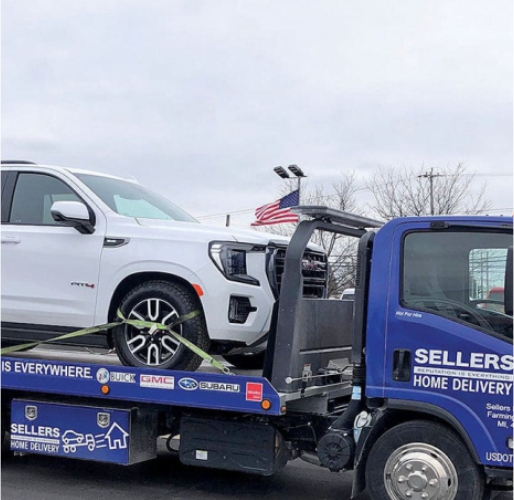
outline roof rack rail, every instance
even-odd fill
[[[23,160],[2,160],[1,163],[2,165],[7,164],[24,164],[37,165],[37,163],[31,161]]]

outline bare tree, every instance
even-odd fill
[[[355,286],[356,256],[355,248],[357,242],[355,238],[346,237],[336,233],[317,231],[313,236],[312,241],[326,251],[330,265],[328,296],[338,295],[346,288]],[[323,205],[347,212],[355,213],[359,212],[356,201],[355,193],[356,189],[354,172],[347,174],[342,174],[342,180],[332,184],[332,190],[328,195],[320,185],[307,196],[308,204],[317,205]]]
[[[373,208],[379,216],[385,219],[390,219],[401,216],[415,216],[435,214],[476,214],[485,212],[492,205],[484,196],[486,183],[482,184],[477,192],[472,191],[473,174],[467,174],[463,164],[459,163],[455,168],[437,169],[428,171],[422,166],[417,172],[406,168],[380,168],[367,184],[375,199]]]

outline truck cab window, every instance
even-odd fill
[[[431,312],[468,325],[482,331],[512,339],[512,317],[505,314],[503,290],[505,285],[505,271],[508,247],[512,245],[512,234],[486,231],[472,232],[449,230],[442,232],[431,231],[410,233],[405,237],[403,252],[403,275],[401,297],[401,302],[404,307]]]

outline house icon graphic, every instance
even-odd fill
[[[116,423],[113,423],[110,428],[108,432],[106,433],[105,438],[107,440],[109,449],[114,450],[119,449],[123,449],[127,448],[127,439],[129,435],[123,428]]]

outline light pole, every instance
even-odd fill
[[[298,197],[299,201],[298,203],[300,206],[301,192],[301,179],[307,177],[301,169],[297,165],[293,164],[288,166],[288,168],[296,177],[298,181]],[[290,179],[292,178],[284,168],[280,166],[274,168],[275,173],[282,178],[286,179]]]

